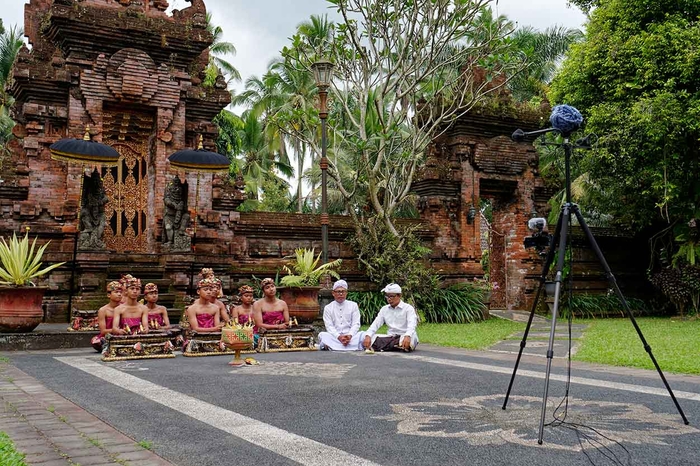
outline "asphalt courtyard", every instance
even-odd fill
[[[440,348],[423,345],[414,354],[378,354],[323,352],[270,353],[254,355],[261,365],[230,368],[227,356],[132,361],[105,363],[93,352],[82,350],[11,353],[9,362],[46,386],[137,441],[149,440],[156,454],[178,466],[237,465],[551,465],[700,465],[700,377],[666,375],[691,425],[685,426],[656,372],[574,363],[568,406],[562,405],[556,415],[566,422],[545,427],[543,445],[536,443],[544,380],[544,357],[527,356],[522,360],[506,410],[501,409],[515,358],[513,354]],[[554,409],[562,401],[566,384],[566,360],[554,361],[546,423],[553,422]]]

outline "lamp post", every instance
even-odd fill
[[[328,229],[329,219],[327,211],[327,178],[328,160],[326,156],[327,144],[327,130],[326,121],[328,116],[327,103],[327,97],[332,75],[333,65],[330,61],[324,60],[315,61],[311,66],[318,90],[319,98],[319,116],[321,120],[321,156],[320,165],[322,176],[321,182],[322,186],[321,203],[322,256],[322,260],[324,264],[328,262]]]

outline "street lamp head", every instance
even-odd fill
[[[333,63],[327,60],[319,60],[311,64],[311,66],[314,76],[315,81],[318,88],[323,90],[327,89],[330,85],[332,78]]]

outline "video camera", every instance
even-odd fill
[[[546,219],[541,217],[535,217],[528,220],[528,227],[532,233],[531,236],[524,238],[524,248],[535,248],[540,255],[544,254],[544,251],[551,245],[552,237],[546,230],[547,224]]]

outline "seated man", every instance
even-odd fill
[[[98,322],[100,333],[91,339],[91,344],[96,351],[102,352],[105,342],[106,335],[113,333],[118,334],[122,334],[123,330],[114,330],[113,325],[115,310],[121,303],[122,299],[122,284],[118,281],[113,281],[107,284],[107,295],[110,302],[98,309]]]
[[[211,302],[217,306],[220,312],[220,322],[226,323],[231,319],[227,311],[226,306],[219,298],[223,297],[223,286],[221,280],[215,277],[213,269],[209,268],[203,268],[200,273],[200,276],[205,279],[209,279],[214,289],[210,299]]]
[[[143,333],[148,333],[148,310],[145,305],[141,304],[137,301],[141,291],[141,281],[130,275],[125,275],[121,281],[125,289],[126,298],[124,302],[115,309],[113,325],[113,333],[118,333],[117,330],[124,330],[126,334]]]
[[[402,289],[398,284],[392,283],[381,290],[385,294],[388,304],[382,307],[377,316],[365,334],[363,344],[364,348],[379,351],[387,351],[402,350],[408,352],[413,351],[418,343],[416,330],[418,318],[414,308],[401,300]],[[388,327],[388,335],[376,335],[377,330],[385,323]]]
[[[231,308],[231,319],[232,321],[241,325],[254,323],[253,312],[254,292],[253,288],[247,285],[244,285],[239,288],[239,295],[241,300],[240,304]],[[256,347],[259,338],[257,326],[254,326],[254,344]]]
[[[258,329],[271,330],[281,330],[289,328],[289,312],[287,303],[276,297],[276,287],[274,281],[270,278],[266,278],[261,281],[261,287],[263,291],[264,297],[253,304],[253,316],[255,324]]]
[[[220,332],[222,328],[225,324],[220,321],[220,314],[218,306],[212,303],[211,299],[215,292],[216,286],[212,279],[206,278],[199,281],[197,287],[197,291],[199,298],[187,308],[187,315],[191,330],[198,333],[205,333]]]
[[[356,303],[346,299],[348,287],[346,280],[339,280],[334,283],[332,292],[335,300],[324,307],[323,318],[326,330],[327,331],[319,333],[319,349],[324,350],[324,349],[340,351],[357,351],[362,349],[361,345],[364,332],[358,332],[360,325],[360,312]]]
[[[151,329],[161,329],[165,330],[171,327],[166,307],[157,304],[158,298],[159,297],[157,285],[153,283],[147,283],[144,288],[144,298],[146,302],[146,306],[148,309],[148,322]]]

